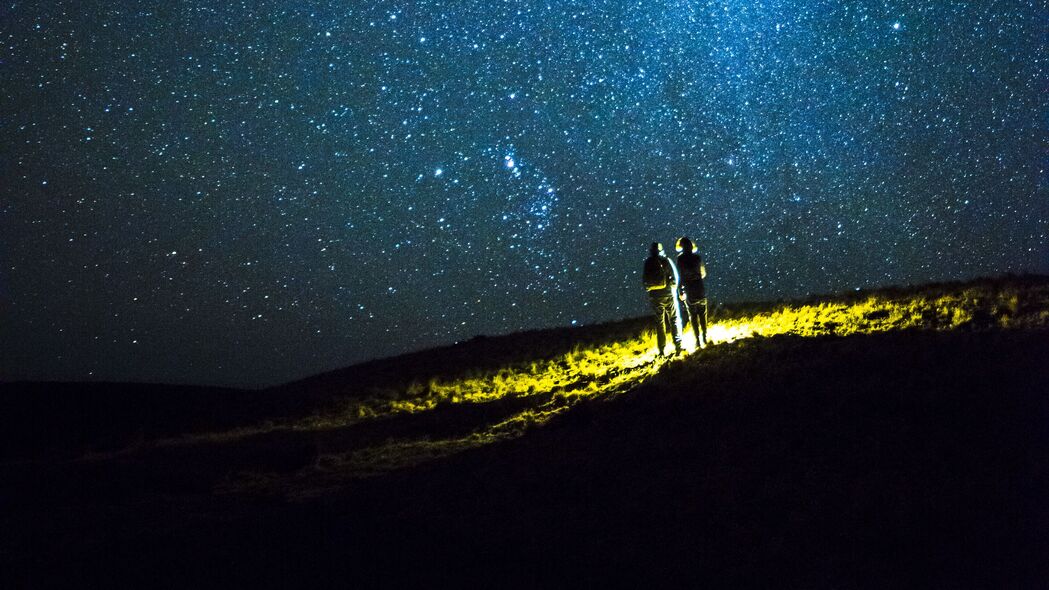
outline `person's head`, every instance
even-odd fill
[[[658,242],[653,242],[650,246],[650,256],[659,256],[664,255],[664,250],[662,244]]]
[[[676,250],[679,252],[683,252],[690,253],[694,251],[694,245],[690,238],[686,237],[680,237],[676,243]]]

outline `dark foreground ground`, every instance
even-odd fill
[[[587,401],[525,436],[341,487],[309,500],[289,501],[278,496],[213,493],[210,484],[195,487],[193,473],[212,470],[206,459],[158,455],[148,476],[8,458],[1,470],[0,573],[8,587],[165,587],[309,585],[446,587],[629,586],[802,587],[1049,588],[1049,334],[1043,331],[906,332],[842,337],[752,339],[707,349],[666,367],[658,377],[616,399]]]

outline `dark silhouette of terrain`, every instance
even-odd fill
[[[371,586],[543,586],[892,587],[1043,588],[1049,572],[1049,278],[1013,278],[723,308],[712,321],[737,337],[671,362],[651,363],[644,318],[609,325],[478,339],[451,347],[372,363],[262,391],[97,384],[7,384],[0,389],[3,435],[0,475],[0,581],[7,587],[60,585],[165,587],[306,585]],[[853,324],[835,319],[832,303],[855,311]],[[728,330],[739,319],[754,331]],[[473,391],[482,384],[500,395]]]

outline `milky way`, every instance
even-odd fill
[[[638,274],[648,241],[695,237],[710,272],[708,291],[714,301],[773,298],[1022,271],[1049,272],[1045,6],[1030,2],[590,1],[326,2],[54,2],[9,2],[0,8],[0,331],[0,378],[133,380],[257,385],[274,383],[367,359],[488,334],[612,320],[647,312]]]

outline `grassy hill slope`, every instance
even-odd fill
[[[119,580],[152,586],[217,582],[436,583],[442,579],[524,587],[555,581],[584,585],[662,578],[727,586],[864,587],[906,586],[1039,587],[1049,549],[1049,427],[1049,280],[1025,277],[723,308],[712,331],[718,343],[676,361],[658,361],[642,319],[595,327],[478,339],[445,349],[376,362],[261,392],[155,393],[124,394],[129,410],[107,401],[119,417],[154,416],[137,429],[118,419],[82,427],[47,392],[2,391],[7,432],[40,431],[8,439],[0,474],[3,504],[0,569],[22,581]],[[56,424],[77,430],[41,452],[33,447]]]

